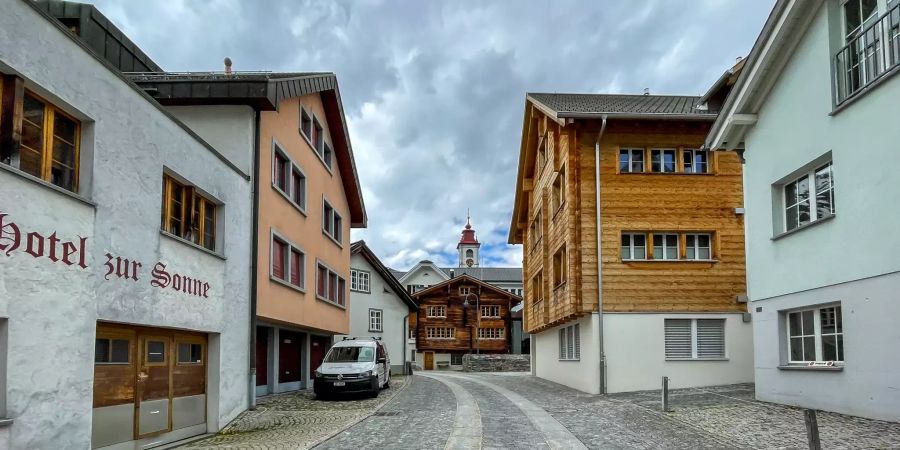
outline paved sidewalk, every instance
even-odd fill
[[[283,394],[278,394],[258,399],[257,409],[242,414],[218,434],[210,438],[194,442],[182,448],[195,449],[306,449],[368,416],[404,389],[408,377],[394,376],[391,380],[391,387],[382,391],[378,397],[373,399],[354,397],[339,400],[325,401],[315,400],[314,395],[311,391],[301,391]]]

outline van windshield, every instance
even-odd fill
[[[324,361],[327,362],[370,362],[374,361],[375,351],[374,347],[333,347],[328,353]]]

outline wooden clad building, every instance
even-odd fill
[[[418,311],[410,316],[410,328],[415,334],[417,354],[416,360],[422,362],[422,367],[427,370],[461,364],[462,356],[467,353],[510,353],[512,345],[511,336],[512,325],[511,309],[521,302],[521,298],[503,289],[466,275],[461,275],[412,294],[418,305]]]
[[[742,314],[746,313],[741,162],[736,152],[711,153],[701,148],[715,113],[705,108],[700,97],[632,95],[529,94],[526,101],[516,198],[509,242],[523,244],[525,291],[524,328],[536,337],[532,349],[537,375],[590,392],[639,390],[658,387],[660,376],[671,376],[678,386],[717,384],[750,380],[752,369],[750,328]]]

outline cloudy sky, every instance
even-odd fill
[[[722,72],[750,50],[775,0],[586,0],[576,1],[352,0],[326,1],[270,0],[247,1],[233,0],[95,0],[96,5],[162,67],[170,71],[222,70],[222,58],[231,56],[235,70],[333,71],[338,77],[369,218],[369,229],[353,231],[353,239],[365,239],[387,265],[404,270],[423,258],[455,265],[458,236],[469,208],[483,248],[484,266],[521,266],[521,248],[506,244],[513,199],[525,92],[639,93],[647,86],[656,94],[701,95]]]

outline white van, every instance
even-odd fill
[[[375,398],[382,389],[390,386],[390,361],[386,348],[379,338],[349,338],[345,337],[342,341],[337,342],[327,353],[320,367],[315,370],[314,392],[318,398],[327,398],[334,394],[366,392]]]

